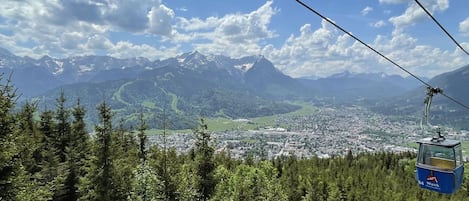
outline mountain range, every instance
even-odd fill
[[[22,95],[21,100],[36,100],[46,108],[54,108],[55,99],[63,90],[71,106],[78,97],[88,111],[90,121],[96,120],[95,106],[104,101],[111,105],[117,118],[125,118],[128,124],[133,124],[141,110],[148,114],[147,118],[155,122],[164,113],[172,122],[176,122],[173,128],[187,128],[194,124],[195,117],[200,115],[212,117],[245,118],[285,113],[296,110],[299,106],[284,101],[296,100],[317,102],[321,100],[334,100],[340,103],[361,100],[369,101],[389,98],[399,104],[395,97],[412,97],[419,89],[420,83],[410,78],[380,73],[359,73],[343,72],[324,78],[313,79],[305,78],[293,78],[284,74],[263,56],[259,55],[240,58],[232,58],[221,55],[204,55],[196,51],[186,53],[168,59],[151,61],[145,58],[119,59],[107,56],[83,56],[58,59],[45,56],[39,59],[20,57],[0,48],[0,72],[7,74],[12,73],[12,81]],[[429,81],[435,83],[446,83],[448,94],[452,93],[459,94],[461,84],[468,80],[467,71],[462,70],[440,75]],[[461,100],[469,100],[467,94]]]
[[[467,108],[469,105],[469,64],[453,71],[438,75],[426,82],[432,86],[442,89],[444,94],[434,94],[430,110],[431,114],[430,123],[437,125],[447,125],[452,127],[465,129],[469,130],[469,109]],[[391,99],[386,99],[370,104],[370,108],[378,112],[386,114],[396,115],[423,114],[424,105],[424,101],[426,97],[427,89],[425,85],[421,85],[413,89]]]

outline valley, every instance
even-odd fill
[[[278,118],[302,111],[305,103],[321,108],[360,107],[363,111],[404,122],[421,114],[425,89],[420,83],[410,77],[404,77],[382,73],[354,73],[346,71],[321,78],[292,78],[282,73],[271,62],[261,55],[232,58],[221,55],[204,55],[197,51],[188,52],[172,58],[151,61],[144,58],[119,59],[107,56],[84,56],[58,59],[46,56],[40,59],[19,57],[3,49],[0,68],[5,75],[12,72],[12,83],[18,86],[20,97],[20,105],[29,102],[37,103],[39,108],[53,108],[57,98],[61,93],[65,93],[67,107],[73,107],[79,99],[87,112],[85,119],[89,130],[93,130],[93,123],[99,119],[96,106],[103,102],[109,104],[113,111],[115,124],[122,120],[127,128],[136,125],[139,114],[143,112],[150,129],[163,129],[161,119],[166,118],[170,123],[166,128],[172,130],[186,130],[196,127],[198,117],[204,117],[214,123],[210,127],[215,131],[246,130],[258,130],[264,127],[281,127],[295,132],[299,129],[295,123],[279,121]],[[435,96],[432,112],[434,123],[453,128],[469,129],[467,122],[469,118],[464,110],[441,96]],[[432,79],[423,78],[430,83],[443,88],[447,94],[463,102],[469,102],[468,89],[463,85],[469,81],[468,73],[469,65],[456,70],[439,75]],[[47,83],[40,79],[27,79],[34,76],[43,74],[47,79]],[[265,124],[256,121],[263,120],[269,123]]]
[[[257,158],[266,158],[270,159],[275,157],[292,155],[309,158],[315,156],[323,158],[346,155],[350,152],[354,154],[364,153],[387,152],[397,153],[411,151],[415,151],[415,141],[427,137],[433,137],[432,133],[422,133],[420,126],[420,117],[409,117],[406,121],[401,117],[387,116],[375,113],[361,106],[326,106],[317,107],[303,103],[300,110],[286,114],[250,119],[207,119],[207,124],[212,133],[216,152],[226,152],[235,158],[244,158],[250,156]],[[180,131],[167,131],[167,147],[174,147],[178,152],[186,153],[193,147],[194,137],[190,130]],[[469,141],[469,131],[443,127],[443,131],[448,139]],[[163,130],[152,130],[149,139],[152,145],[163,146]]]

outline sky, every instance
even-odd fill
[[[262,55],[273,63],[279,70],[293,77],[323,77],[346,71],[358,73],[382,72],[407,76],[403,71],[399,69],[306,9],[293,0],[115,0],[1,0],[0,7],[0,46],[17,55],[38,58],[47,55],[57,58],[88,55],[106,55],[120,58],[145,57],[151,60],[164,59],[195,50],[206,55],[219,54],[237,58],[254,55]],[[469,56],[465,54],[447,37],[413,0],[325,0],[321,1],[303,0],[308,5],[335,22],[406,69],[419,76],[431,77],[469,64]],[[469,51],[469,0],[419,0],[462,46]]]

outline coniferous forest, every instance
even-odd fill
[[[469,183],[466,178],[461,189],[455,195],[442,195],[418,188],[414,177],[415,153],[370,153],[355,155],[350,152],[347,156],[324,159],[288,157],[254,160],[253,156],[243,159],[233,159],[227,152],[215,153],[210,136],[210,130],[201,118],[198,127],[193,129],[196,140],[191,151],[187,153],[179,153],[163,144],[149,146],[145,133],[147,126],[142,114],[139,118],[139,123],[132,128],[126,128],[123,123],[113,124],[113,115],[110,107],[104,101],[96,109],[99,114],[99,121],[94,124],[94,132],[89,131],[84,121],[86,112],[78,99],[72,108],[66,107],[67,98],[62,94],[57,97],[54,108],[46,108],[40,111],[35,103],[27,103],[16,109],[17,96],[15,88],[7,81],[0,79],[0,200],[16,201],[59,200],[67,201],[82,200],[111,201],[132,200],[141,201],[164,200],[290,200],[327,201],[344,200],[348,201],[401,200],[469,200]]]

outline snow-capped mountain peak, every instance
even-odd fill
[[[206,56],[202,54],[197,51],[193,51],[191,52],[185,53],[177,57],[176,58],[178,62],[181,66],[187,67],[196,68],[202,65],[204,65],[210,62]]]
[[[246,72],[254,66],[254,63],[247,63],[243,64],[240,64],[233,66],[237,69],[243,72]]]

